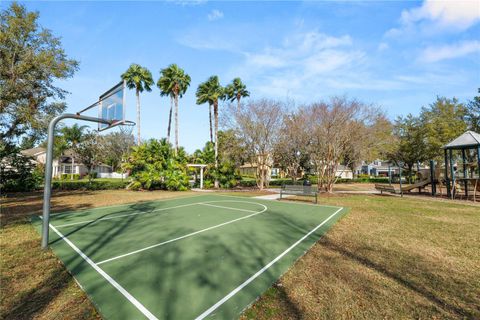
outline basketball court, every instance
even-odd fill
[[[252,198],[202,194],[198,196],[97,208],[74,212],[53,213],[50,218],[50,246],[63,262],[105,319],[228,319],[237,318],[241,312],[267,289],[346,212],[343,208],[337,207],[273,201]],[[36,220],[39,230],[42,224],[39,216]]]

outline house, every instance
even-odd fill
[[[254,163],[255,164],[246,163],[238,168],[242,176],[255,176],[258,169],[258,165]],[[343,179],[353,179],[353,173],[351,169],[346,166],[342,165],[337,165],[336,177]],[[266,166],[268,171],[267,176],[269,178],[285,178],[290,176],[285,171],[279,168]],[[305,172],[302,171],[302,175],[306,173],[311,174],[316,174],[314,170],[308,170]]]
[[[39,147],[34,147],[36,148],[27,149],[20,151],[21,154],[25,156],[33,158],[33,160],[36,164],[40,164],[44,165],[46,161],[46,152],[45,148]]]
[[[337,168],[335,176],[341,179],[353,179],[353,173],[351,169],[346,166],[342,165],[338,165]]]
[[[378,177],[389,177],[389,171],[391,175],[399,175],[399,168],[396,164],[391,161],[377,159],[370,163],[363,162],[361,168],[361,172],[358,173]],[[430,168],[424,164],[418,164],[412,169],[417,170],[426,170]]]
[[[67,150],[62,156],[53,159],[53,177],[58,177],[64,174],[78,174],[82,177],[88,174],[87,167],[83,164],[76,160],[72,152]],[[37,148],[28,149],[20,151],[22,154],[33,158],[35,163],[44,165],[46,161],[46,148],[37,147]],[[116,178],[112,172],[111,166],[104,164],[100,164],[93,167],[93,172],[97,173],[98,177],[109,177]]]
[[[398,174],[399,170],[397,166],[393,163],[392,162],[378,159],[370,163],[363,162],[361,167],[361,171],[359,173],[361,174],[378,177],[380,176],[383,177],[388,177],[390,171],[390,174]]]

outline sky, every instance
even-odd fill
[[[151,70],[156,83],[159,77],[159,70],[175,62],[192,77],[191,85],[179,104],[180,143],[190,152],[202,147],[209,138],[208,105],[195,105],[195,92],[198,85],[212,75],[218,75],[224,86],[235,77],[241,77],[251,94],[252,99],[267,98],[294,101],[296,106],[326,99],[335,95],[345,95],[382,108],[390,119],[409,113],[418,114],[422,107],[434,102],[437,96],[456,97],[463,102],[472,99],[480,86],[480,1],[359,1],[263,2],[199,1],[102,2],[26,2],[27,9],[40,12],[39,23],[60,38],[68,56],[80,61],[80,68],[73,77],[57,84],[70,92],[66,100],[69,112],[75,112],[95,102],[99,95],[118,82],[121,75],[131,63],[137,63]],[[152,91],[141,94],[141,127],[143,139],[166,137],[169,99],[161,96],[155,86]],[[130,91],[127,96],[127,119],[136,121],[134,92]],[[3,10],[9,3],[1,2],[0,6]]]

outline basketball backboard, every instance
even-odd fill
[[[126,87],[125,81],[122,81],[116,85],[106,92],[99,97],[99,118],[107,121],[110,123],[98,123],[98,130],[101,131],[114,127],[114,126],[127,124],[125,120],[125,111],[126,103],[125,99]]]

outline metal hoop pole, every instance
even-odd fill
[[[49,236],[50,205],[51,193],[51,189],[53,158],[54,134],[55,127],[58,122],[64,119],[68,119],[68,118],[81,120],[98,123],[104,123],[109,124],[112,122],[98,118],[80,115],[78,114],[62,114],[52,119],[49,124],[48,131],[48,143],[47,148],[45,169],[44,190],[43,213],[42,236],[42,244],[41,242],[42,249],[48,248]]]

